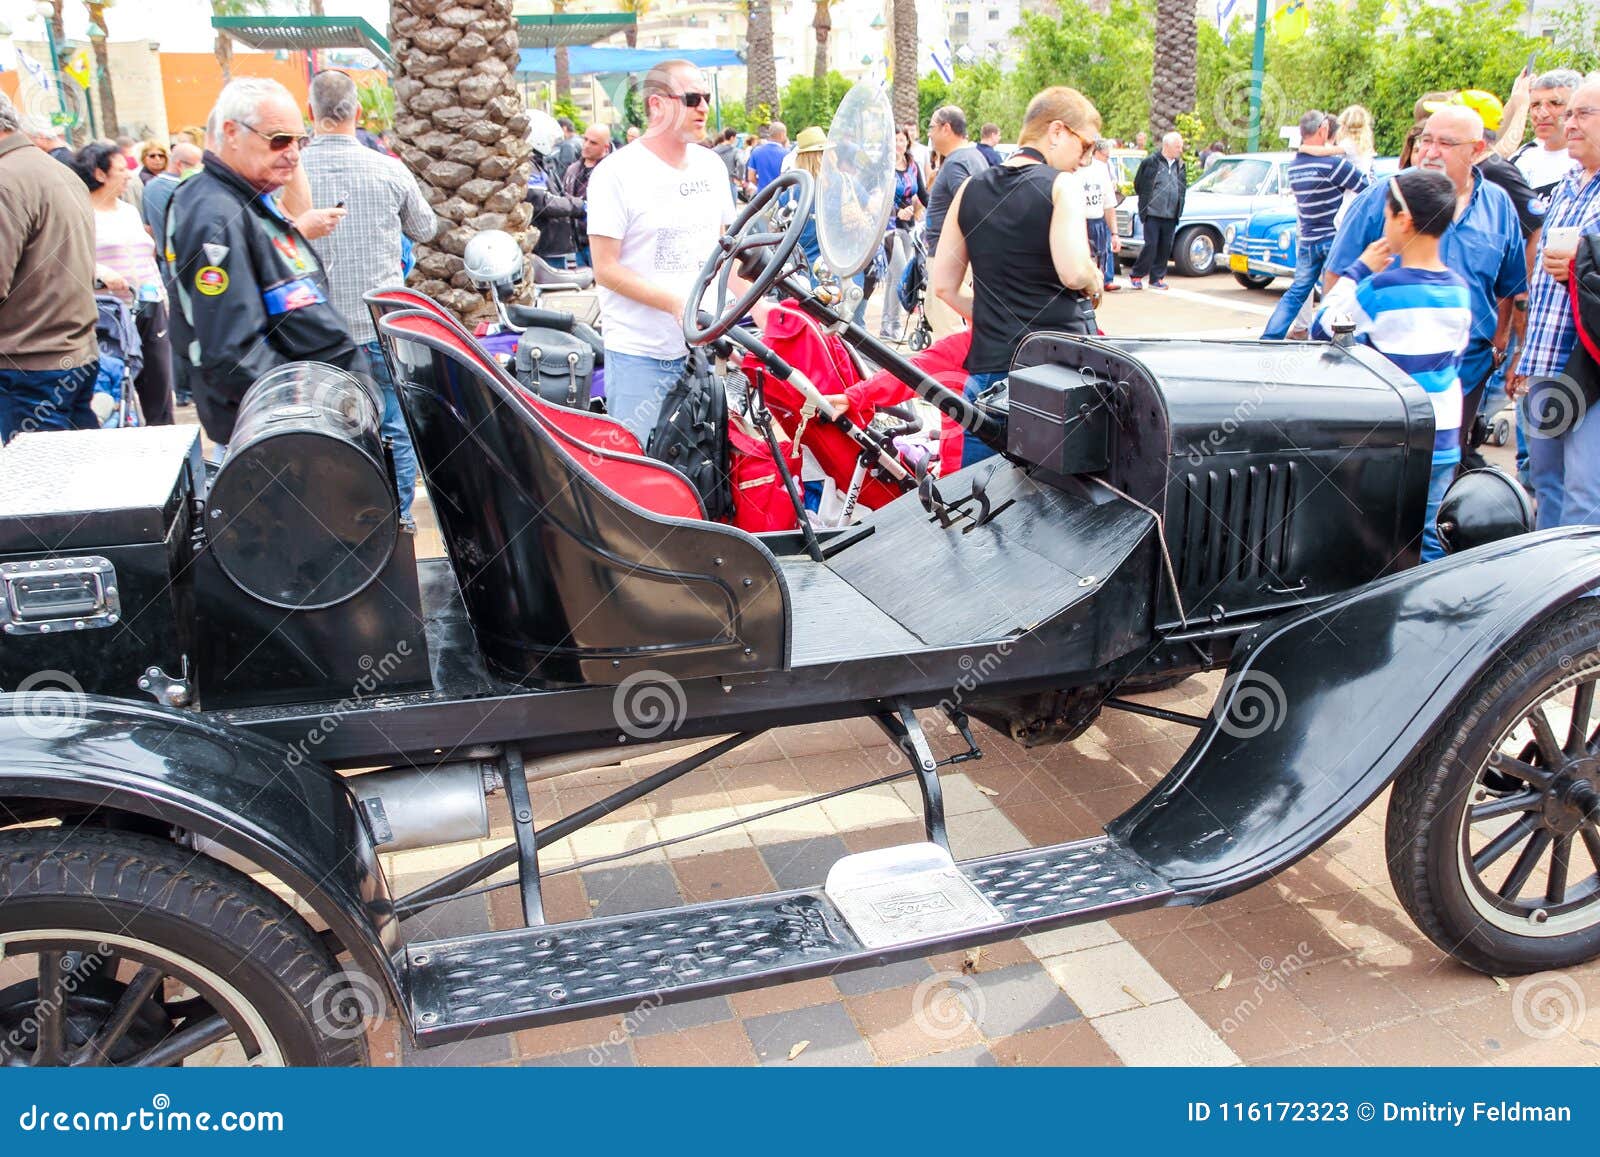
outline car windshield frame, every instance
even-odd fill
[[[1190,187],[1190,192],[1209,192],[1223,195],[1244,196],[1257,196],[1275,172],[1274,162],[1265,158],[1253,157],[1224,157],[1217,160],[1210,169]],[[1254,179],[1246,184],[1245,177],[1254,172]]]

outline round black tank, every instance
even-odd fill
[[[210,551],[229,578],[253,598],[284,609],[307,610],[333,606],[357,595],[375,579],[392,555],[399,530],[397,501],[388,474],[381,432],[382,405],[370,383],[337,368],[320,363],[298,362],[283,366],[259,378],[242,400],[228,453],[210,488],[205,522]]]

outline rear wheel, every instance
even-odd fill
[[[1219,236],[1204,226],[1192,226],[1178,232],[1174,244],[1173,259],[1180,274],[1189,277],[1206,276],[1215,271]]]
[[[1600,676],[1600,605],[1584,598],[1508,649],[1395,784],[1388,815],[1386,843],[1391,878],[1405,908],[1434,943],[1469,966],[1491,974],[1511,975],[1572,966],[1600,955],[1600,727],[1594,705]]]
[[[1235,279],[1241,286],[1251,289],[1264,289],[1271,285],[1276,278],[1272,275],[1253,274],[1235,271],[1233,275]]]
[[[0,1066],[361,1065],[368,1060],[363,1015],[372,1014],[370,985],[341,973],[331,954],[301,918],[254,881],[223,865],[159,839],[123,832],[49,828],[0,832]]]

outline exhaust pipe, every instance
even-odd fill
[[[393,768],[354,776],[345,781],[356,798],[376,843],[386,853],[487,838],[490,828],[486,797],[504,790],[503,773],[496,760],[476,759],[422,768]],[[605,748],[536,757],[525,761],[526,778],[531,782],[615,764],[623,757],[634,758],[673,750],[688,744],[680,740],[622,748]]]

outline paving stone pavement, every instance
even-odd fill
[[[1160,909],[928,958],[679,1005],[643,1004],[629,1013],[416,1051],[387,1023],[372,1035],[377,1063],[420,1065],[1005,1065],[1600,1064],[1600,965],[1502,984],[1457,965],[1424,939],[1401,909],[1387,880],[1382,833],[1386,794],[1320,850],[1265,885],[1206,908]],[[757,826],[547,878],[544,899],[553,922],[820,884],[833,861],[846,854],[923,838],[916,787],[904,784],[805,806]],[[1029,752],[980,727],[984,757],[944,777],[952,841],[963,858],[1091,836],[1157,781],[1188,742],[1183,726],[1109,711],[1074,744]],[[879,774],[884,742],[876,728],[853,721],[779,730],[615,814],[610,822],[547,849],[546,870],[683,834]],[[533,785],[534,809],[542,820],[569,813],[671,759],[659,756]],[[434,908],[410,934],[442,935],[520,926],[515,888]],[[503,801],[496,799],[492,840],[384,858],[401,892],[510,838]],[[1221,675],[1198,676],[1144,701],[1199,715],[1208,711]],[[940,757],[961,749],[952,728],[930,712],[923,722]]]

